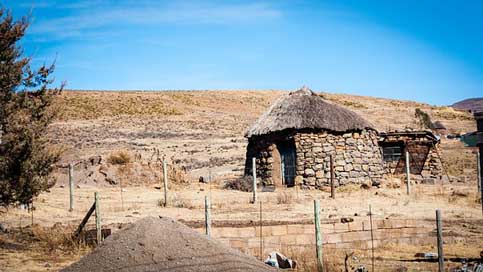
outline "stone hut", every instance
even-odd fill
[[[379,145],[382,147],[384,164],[388,173],[395,174],[404,174],[406,171],[406,151],[409,155],[410,174],[421,176],[424,179],[440,179],[443,174],[443,168],[438,151],[439,145],[439,138],[430,131],[417,131],[407,130],[405,131],[381,132],[380,135],[382,138]]]
[[[304,86],[301,90],[288,93],[279,98],[249,129],[245,135],[248,139],[248,143],[246,155],[245,174],[252,175],[252,158],[256,158],[257,176],[265,185],[286,186],[302,185],[316,187],[330,184],[330,156],[333,157],[335,172],[335,186],[350,183],[364,183],[380,179],[385,172],[381,150],[378,144],[378,133],[370,123],[355,113],[345,108],[327,101]]]

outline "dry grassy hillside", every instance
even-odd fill
[[[191,170],[194,176],[205,174],[208,166],[217,174],[239,173],[243,167],[246,141],[243,136],[246,130],[269,106],[284,91],[173,91],[151,92],[110,92],[88,91],[65,91],[57,101],[60,108],[60,117],[51,128],[52,137],[56,143],[63,145],[66,150],[63,162],[86,158],[93,155],[107,155],[118,150],[127,150],[133,154],[140,154],[143,158],[152,157],[153,148],[157,148],[163,154]],[[454,133],[475,130],[475,124],[469,114],[456,111],[448,107],[437,107],[415,102],[340,94],[322,93],[323,98],[346,107],[360,114],[374,124],[379,130],[400,129],[417,126],[414,117],[414,112],[417,107],[429,113],[433,121],[440,120]]]

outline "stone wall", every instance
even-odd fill
[[[263,226],[261,230],[259,226],[243,227],[220,227],[212,228],[211,233],[212,237],[219,241],[243,252],[257,256],[260,255],[260,247],[261,233],[263,236],[263,256],[267,255],[272,251],[284,252],[290,249],[299,248],[311,248],[315,246],[315,228],[313,224],[299,224],[294,223],[286,225]],[[377,247],[387,243],[410,244],[436,244],[436,238],[434,234],[435,224],[433,220],[391,219],[373,219],[373,228],[374,246]],[[370,224],[369,220],[358,220],[348,223],[321,223],[322,238],[324,248],[353,248],[364,249],[371,248],[371,241]],[[200,227],[199,231],[204,234],[204,229]],[[446,241],[450,237],[445,237]]]
[[[245,175],[252,175],[252,158],[256,156],[257,166],[257,177],[265,184],[280,184],[279,180],[274,180],[274,171],[280,171],[279,167],[273,167],[279,163],[274,161],[274,154],[277,150],[276,143],[280,141],[294,141],[296,156],[296,183],[312,187],[317,187],[330,184],[330,155],[333,155],[335,168],[335,186],[351,183],[361,183],[370,182],[381,179],[385,172],[382,156],[382,152],[378,144],[377,132],[371,130],[365,131],[339,133],[335,134],[324,131],[296,131],[267,135],[249,139],[245,167]]]
[[[303,180],[304,185],[313,186],[329,185],[330,181],[330,155],[334,157],[335,173],[335,186],[351,183],[363,183],[381,179],[385,172],[383,164],[381,150],[378,145],[377,133],[373,131],[363,131],[361,132],[350,132],[342,134],[334,134],[325,132],[313,133],[297,133],[294,137],[296,146],[297,162],[297,180]]]
[[[431,148],[429,153],[426,159],[421,175],[423,179],[441,179],[443,174],[443,168],[442,163],[438,154],[438,145],[434,146],[436,147]]]
[[[280,156],[277,150],[276,142],[282,141],[293,140],[293,133],[279,133],[275,134],[254,137],[250,138],[247,149],[244,175],[252,175],[252,158],[256,157],[257,175],[257,182],[261,181],[264,185],[281,184],[281,180],[275,180],[274,177],[281,178],[279,173],[274,175],[274,171],[280,171],[280,169],[274,166],[274,157],[280,160]]]

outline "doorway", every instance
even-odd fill
[[[295,182],[296,170],[296,158],[295,145],[293,140],[286,141],[282,141],[277,143],[277,147],[280,153],[281,161],[281,168],[282,184],[290,187],[295,185],[294,180]]]

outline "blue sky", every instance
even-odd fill
[[[94,1],[0,0],[16,16],[32,13],[32,24],[22,42],[26,54],[32,56],[35,66],[56,59],[55,79],[68,82],[67,88],[76,89],[136,90],[191,89],[295,89],[305,84],[314,90],[413,100],[435,104],[449,104],[465,98],[483,96],[483,0],[454,1],[407,0],[401,1],[235,1]]]

